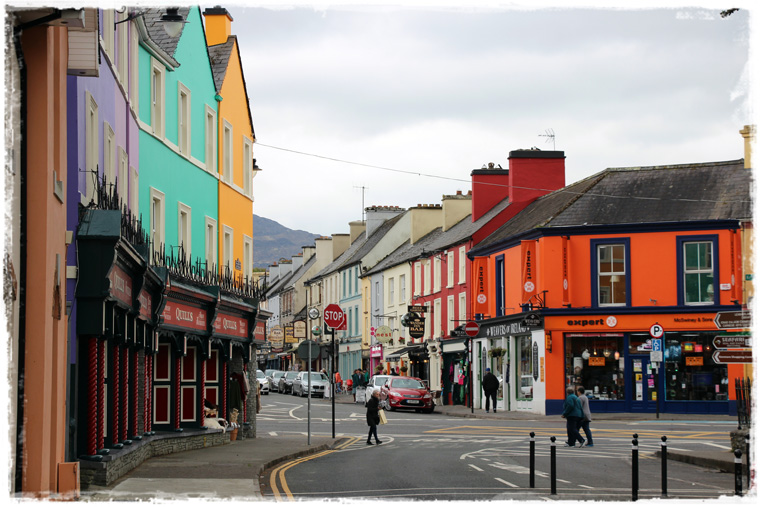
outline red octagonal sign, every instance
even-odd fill
[[[471,321],[466,323],[465,328],[465,332],[468,336],[473,337],[477,336],[479,332],[480,328],[479,324],[477,322]]]
[[[335,304],[329,304],[325,309],[323,313],[324,319],[325,324],[329,327],[333,329],[341,328],[345,321],[345,315],[339,305]]]

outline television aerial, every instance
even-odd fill
[[[556,149],[555,144],[555,134],[553,130],[554,129],[548,128],[550,129],[545,130],[545,134],[539,134],[540,137],[547,137],[546,143],[547,141],[547,143],[551,141],[553,145],[553,149],[554,151]]]

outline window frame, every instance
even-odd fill
[[[242,190],[244,195],[248,197],[252,197],[252,188],[253,156],[253,141],[244,135],[243,136],[243,181]]]
[[[221,267],[227,267],[231,274],[234,270],[234,229],[224,224],[223,229],[223,254],[224,260]]]
[[[213,266],[218,266],[217,258],[218,254],[218,240],[217,221],[209,216],[205,216],[205,225],[204,230],[205,234],[204,241],[205,242],[204,249],[204,256],[207,264],[206,268],[210,271]],[[212,245],[208,244],[209,231],[211,233],[212,241]],[[209,258],[209,254],[211,254],[211,258]]]
[[[222,156],[223,158],[221,180],[231,186],[234,180],[234,164],[233,151],[234,147],[233,136],[233,125],[225,119],[223,121],[222,140],[223,144],[222,149]]]
[[[139,216],[139,173],[135,167],[131,166],[129,167],[130,181],[129,195],[130,201],[130,209],[133,216]]]
[[[405,274],[400,274],[399,277],[399,303],[402,304],[406,301],[406,285]]]
[[[96,187],[96,179],[99,177],[98,170],[100,147],[99,109],[97,103],[92,95],[87,91],[85,95],[86,118],[85,123],[85,161],[86,165],[85,184],[85,192],[84,199],[86,205],[92,200],[97,200]]]
[[[605,308],[612,307],[631,307],[631,276],[630,269],[631,265],[630,238],[626,237],[624,238],[598,238],[590,240],[591,266],[591,285],[592,307],[601,307]],[[615,246],[623,244],[624,248],[625,275],[626,279],[625,284],[626,288],[625,303],[608,303],[600,304],[599,299],[599,272],[598,268],[599,258],[598,254],[600,246]]]
[[[714,306],[719,304],[720,300],[719,257],[719,235],[689,235],[676,237],[677,259],[677,297],[678,305],[691,307],[696,306]],[[712,302],[699,302],[687,303],[685,299],[686,295],[685,285],[686,279],[684,252],[684,245],[688,243],[710,243],[712,249],[713,297]]]
[[[495,312],[497,317],[505,315],[505,257],[503,254],[495,257],[494,272],[494,289],[496,309]]]
[[[243,257],[242,270],[243,276],[248,278],[250,280],[252,276],[253,260],[253,240],[250,236],[243,234]]]
[[[114,184],[116,179],[116,146],[115,133],[109,123],[104,121],[103,124],[103,138],[104,142],[103,151],[104,158],[103,165],[103,172],[106,184]]]
[[[151,87],[151,126],[156,137],[163,140],[165,136],[165,67],[157,60],[152,57],[151,75],[151,79],[150,83]]]
[[[218,158],[218,131],[217,114],[215,110],[206,104],[205,109],[206,114],[205,117],[205,157],[206,171],[213,174],[218,173],[215,170]]]
[[[413,281],[414,285],[413,296],[417,296],[421,295],[421,283],[422,285],[421,276],[421,262],[417,261],[414,265],[414,279]]]
[[[183,83],[178,81],[177,100],[177,146],[180,154],[188,158],[191,156],[192,123],[191,93],[189,89]]]
[[[442,283],[442,263],[440,255],[435,255],[433,263],[433,292],[435,293],[440,292]]]
[[[183,245],[183,238],[187,238],[187,243],[184,247],[185,260],[189,261],[192,248],[192,211],[190,206],[178,201],[177,212],[178,225],[177,232],[178,232],[177,243],[178,247]],[[185,218],[184,224],[185,226],[183,231],[183,214]]]
[[[157,189],[150,187],[150,201],[151,205],[150,210],[150,214],[151,220],[150,225],[151,241],[153,244],[152,252],[160,253],[160,249],[165,243],[165,194]],[[155,205],[158,201],[159,205],[159,215],[157,218],[154,213]]]
[[[462,284],[466,283],[466,249],[464,245],[459,248],[459,284]]]

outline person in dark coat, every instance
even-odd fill
[[[564,403],[562,417],[567,419],[567,428],[568,440],[565,444],[565,447],[575,447],[576,440],[580,443],[578,447],[583,447],[586,442],[579,433],[578,429],[579,423],[583,417],[583,413],[579,399],[575,394],[575,389],[570,385],[566,390],[567,395]]]
[[[367,445],[373,445],[371,439],[373,434],[377,445],[383,443],[378,439],[377,430],[377,426],[380,422],[379,411],[379,390],[377,389],[372,392],[372,394],[366,405],[367,409],[366,418],[369,429]]]
[[[493,402],[493,412],[496,413],[496,399],[499,386],[498,378],[492,373],[490,368],[486,368],[486,374],[482,380],[482,385],[486,398],[485,403],[486,413],[489,413],[490,406],[489,402]]]

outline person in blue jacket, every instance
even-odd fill
[[[567,395],[563,407],[562,417],[566,419],[567,427],[568,440],[565,444],[565,447],[575,447],[576,441],[580,443],[577,447],[583,447],[585,442],[578,430],[579,423],[583,417],[583,413],[580,401],[575,394],[573,386],[568,386],[566,390]]]

